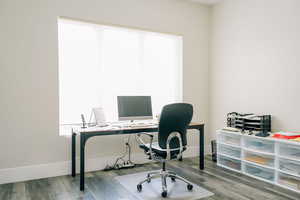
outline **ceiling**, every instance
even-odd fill
[[[222,1],[223,0],[191,0],[189,1],[197,2],[205,4],[211,4],[209,5],[215,4]]]

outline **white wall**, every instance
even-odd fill
[[[214,7],[212,15],[212,29],[210,78],[209,82],[210,88],[210,117],[209,115],[210,132],[213,133],[216,129],[224,127],[226,118],[226,113],[233,111],[242,112],[249,112],[271,114],[273,117],[272,122],[273,130],[279,130],[300,131],[299,115],[300,105],[300,86],[299,82],[300,68],[300,0],[226,0]]]
[[[82,1],[60,0],[0,0],[0,80],[0,116],[1,128],[0,151],[0,169],[14,168],[22,166],[34,165],[66,161],[70,160],[70,139],[58,135],[58,55],[57,32],[57,17],[62,16],[81,19],[89,21],[109,23],[137,27],[154,31],[175,33],[183,35],[184,45],[183,95],[185,101],[193,103],[195,107],[195,115],[194,120],[208,120],[208,59],[209,7],[177,0],[88,0]],[[88,142],[87,157],[92,158],[116,155],[123,151],[123,140],[116,136],[93,139]],[[192,146],[197,145],[198,137],[194,136],[189,140]]]

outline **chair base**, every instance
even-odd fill
[[[161,178],[162,184],[162,194],[161,192],[162,197],[167,197],[167,178],[171,178],[171,179],[174,183],[176,180],[180,180],[186,183],[187,184],[187,188],[190,192],[193,188],[193,185],[188,181],[182,177],[177,175],[175,172],[164,170],[166,169],[161,169],[163,170],[148,173],[146,179],[140,182],[137,186],[137,189],[140,193],[142,190],[142,184],[146,182],[150,183],[151,181],[151,179],[157,178]]]

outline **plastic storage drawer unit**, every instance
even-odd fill
[[[241,149],[233,147],[220,144],[218,146],[218,153],[221,154],[233,157],[240,159],[241,157]]]
[[[288,144],[288,145],[284,143],[283,143],[279,145],[279,155],[283,157],[292,159],[299,160],[300,162],[300,147],[295,145]]]
[[[234,134],[230,134],[223,132],[222,132],[218,134],[218,142],[219,140],[222,144],[223,143],[236,146],[240,146],[241,140],[241,136],[239,135]]]
[[[274,167],[274,157],[272,156],[262,154],[258,153],[251,152],[249,151],[245,151],[244,153],[245,157],[244,157],[246,161],[254,162],[255,163],[266,166],[270,167]]]
[[[247,137],[245,137],[245,146],[246,148],[258,151],[269,153],[274,153],[274,147],[275,145],[273,141],[269,141],[258,139]]]
[[[279,161],[279,169],[282,171],[295,175],[300,177],[300,162],[292,161],[293,160],[284,159],[280,158]]]
[[[254,165],[246,163],[245,166],[245,170],[246,174],[250,175],[251,176],[257,177],[264,180],[273,182],[274,180],[275,175],[275,171],[270,169],[268,169]]]
[[[219,164],[228,168],[229,168],[240,171],[241,169],[241,161],[239,160],[233,159],[225,156],[219,155],[218,156],[218,162]]]
[[[279,173],[278,180],[278,184],[283,186],[289,188],[298,192],[300,192],[300,178],[294,176],[288,175],[284,173]]]

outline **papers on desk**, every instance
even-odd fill
[[[111,130],[116,130],[120,128],[109,126],[102,127],[96,126],[84,128],[77,126],[79,127],[73,127],[73,132],[77,133],[84,132],[102,131]]]
[[[113,127],[126,128],[134,128],[145,127],[149,127],[158,125],[158,124],[157,120],[143,120],[145,121],[131,122],[115,122],[111,123],[112,128]]]
[[[95,126],[84,128],[77,126],[78,127],[73,127],[73,131],[76,133],[83,132],[104,131],[109,130],[113,130],[128,129],[141,128],[156,127],[158,124],[158,122],[152,121],[150,122],[140,122],[132,123],[120,122],[108,123],[108,126]]]

